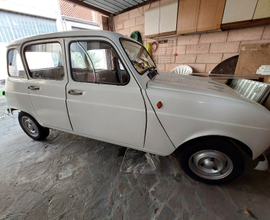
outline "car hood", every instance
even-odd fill
[[[176,91],[183,92],[194,93],[202,95],[213,96],[222,98],[235,99],[251,102],[243,96],[239,94],[227,85],[214,81],[208,78],[196,77],[183,75],[165,74],[160,74],[155,76],[155,78],[149,81],[146,88],[152,89],[156,89]]]

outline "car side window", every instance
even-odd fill
[[[19,77],[23,78],[25,76],[25,72],[22,63],[21,58],[17,50],[16,49],[12,49],[8,51],[8,72],[9,76],[15,77]]]
[[[71,61],[72,77],[75,81],[99,83],[110,84],[122,85],[127,84],[129,80],[129,76],[122,63],[118,55],[114,49],[109,43],[101,41],[79,41],[70,43],[70,55]]]
[[[41,43],[43,44],[38,44],[27,46],[25,49],[25,56],[28,67],[29,68],[30,76],[35,79],[43,79],[58,80],[62,80],[64,77],[64,72],[62,52],[61,45],[58,43]]]
[[[84,48],[81,43],[75,42],[70,45],[70,53],[72,72],[72,76],[73,80],[81,82],[95,82],[95,75],[92,64],[89,58],[88,57],[86,52]]]

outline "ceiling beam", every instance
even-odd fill
[[[109,16],[110,16],[111,13],[96,7],[89,4],[83,2],[83,0],[65,0],[73,3],[74,3],[78,5],[80,5],[93,10],[98,12],[104,15]]]

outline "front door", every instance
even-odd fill
[[[74,131],[80,134],[109,142],[136,148],[142,148],[145,134],[146,116],[146,112],[144,103],[140,89],[132,76],[127,71],[120,59],[119,53],[108,40],[97,38],[83,38],[77,41],[71,39],[66,41],[66,45],[69,56],[70,69],[69,70],[71,77],[67,86],[67,106],[72,126]]]
[[[66,74],[63,53],[63,41],[59,40],[60,41],[50,41],[30,43],[24,46],[24,52],[25,60],[28,66],[29,78],[27,87],[30,99],[39,121],[42,121],[43,126],[53,128],[69,131],[72,131],[67,112],[66,103],[66,94],[65,89],[68,79]]]

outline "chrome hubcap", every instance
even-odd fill
[[[224,178],[230,174],[232,172],[233,168],[233,164],[230,158],[226,155],[221,152],[213,150],[203,150],[198,152],[197,152],[192,155],[189,160],[189,166],[192,171],[197,175],[202,178],[212,180],[216,180]]]
[[[25,129],[28,133],[29,134],[34,137],[37,137],[39,134],[38,129],[34,121],[30,120],[32,119],[26,116],[23,116],[22,119],[22,124]]]

